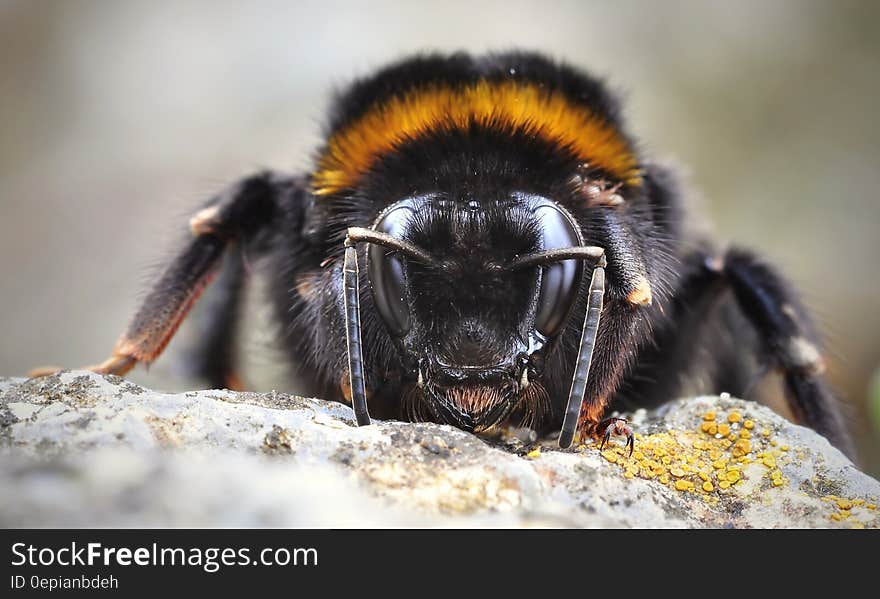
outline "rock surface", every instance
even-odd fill
[[[325,527],[400,526],[707,527],[879,527],[880,483],[857,470],[845,457],[814,432],[788,422],[765,407],[731,398],[707,397],[673,402],[654,412],[639,411],[630,419],[639,435],[631,458],[618,440],[601,452],[591,443],[566,452],[554,448],[554,439],[525,443],[512,434],[487,439],[442,425],[383,422],[357,429],[351,410],[342,405],[276,393],[263,394],[205,391],[176,394],[156,393],[115,377],[73,371],[39,379],[0,379],[0,527],[300,526]]]

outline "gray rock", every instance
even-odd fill
[[[724,397],[704,397],[673,402],[654,412],[639,411],[629,417],[639,435],[634,456],[629,458],[618,440],[601,452],[591,442],[569,451],[554,449],[555,439],[532,441],[523,432],[481,437],[443,425],[382,422],[358,429],[347,406],[277,393],[261,394],[211,390],[178,394],[152,392],[119,378],[83,372],[66,372],[39,379],[0,379],[0,527],[300,526],[337,527],[378,526],[742,527],[879,527],[880,483],[860,471],[816,433],[788,422],[764,406]],[[706,412],[715,412],[715,420],[704,420]]]

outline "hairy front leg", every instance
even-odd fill
[[[161,354],[195,303],[215,276],[225,251],[230,244],[248,242],[269,226],[277,210],[277,199],[292,183],[293,179],[266,172],[243,179],[220,194],[194,215],[189,224],[193,237],[177,255],[156,282],[106,360],[87,369],[104,374],[124,375],[138,363],[150,364]],[[31,376],[41,376],[58,370],[56,367],[32,370]]]

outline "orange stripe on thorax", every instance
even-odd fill
[[[525,83],[481,81],[464,87],[431,86],[394,97],[372,108],[352,123],[332,135],[313,175],[313,188],[316,195],[328,195],[354,187],[378,158],[405,143],[437,130],[466,130],[474,124],[510,132],[524,132],[571,151],[581,160],[604,170],[625,184],[640,185],[641,177],[637,159],[624,137],[612,126],[585,106],[574,103],[558,92],[549,92],[534,84]]]

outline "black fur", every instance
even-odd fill
[[[605,247],[608,264],[607,293],[582,414],[595,423],[614,401],[626,406],[656,403],[693,391],[741,393],[763,362],[782,367],[794,413],[842,448],[851,449],[833,399],[815,368],[791,358],[791,340],[797,338],[817,344],[808,317],[780,276],[744,251],[719,252],[703,240],[684,238],[683,215],[674,174],[642,158],[643,186],[621,186],[622,205],[591,205],[571,180],[576,173],[584,180],[614,180],[604,171],[584,168],[568,150],[530,136],[475,126],[465,132],[436,132],[405,144],[380,159],[356,188],[328,197],[312,197],[308,178],[271,178],[273,207],[261,206],[260,227],[247,215],[236,215],[243,243],[260,238],[255,250],[266,254],[276,315],[283,327],[282,344],[308,387],[297,391],[338,399],[347,364],[341,280],[343,243],[348,226],[371,227],[383,209],[398,201],[423,195],[432,198],[430,206],[408,225],[405,237],[438,257],[437,265],[406,263],[408,301],[415,324],[407,339],[392,339],[376,308],[361,247],[361,318],[370,412],[381,418],[425,418],[461,424],[441,404],[452,396],[463,402],[467,386],[493,385],[502,391],[484,396],[506,407],[491,410],[491,418],[526,415],[546,430],[560,427],[585,313],[586,282],[581,280],[577,299],[563,330],[529,365],[533,388],[528,398],[517,389],[518,358],[527,347],[536,299],[536,271],[506,272],[497,269],[515,256],[537,249],[538,226],[512,198],[530,194],[554,200],[571,214],[582,231],[585,244]],[[335,99],[327,130],[328,136],[351,123],[377,103],[412,88],[437,83],[461,85],[482,79],[538,82],[601,115],[632,145],[616,100],[599,80],[539,55],[519,52],[475,57],[464,54],[423,56],[402,61],[352,85]],[[514,370],[490,380],[466,380],[448,396],[429,383],[424,393],[415,386],[420,367],[437,381],[452,372],[436,365],[455,361],[505,364]],[[651,305],[636,305],[626,300],[639,276],[647,278],[654,299]],[[226,352],[227,338],[220,334],[212,352]],[[471,201],[480,204],[480,216],[467,216]],[[474,407],[472,427],[484,414]],[[218,315],[235,312],[221,303]],[[760,360],[746,357],[754,349]]]

